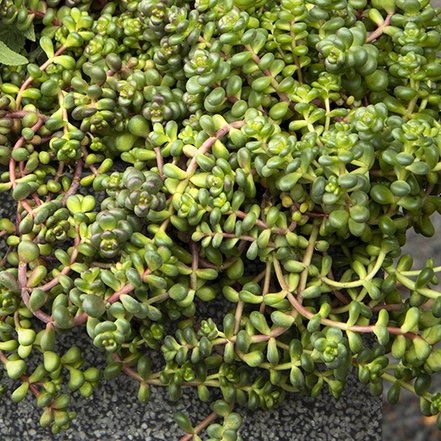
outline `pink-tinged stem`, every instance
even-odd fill
[[[382,35],[384,30],[388,25],[389,27],[391,17],[395,14],[393,13],[389,13],[386,17],[384,22],[373,32],[367,37],[366,43],[370,43],[371,42]]]
[[[380,309],[384,309],[388,311],[400,311],[402,310],[404,305],[402,304],[389,304],[387,305],[377,305],[371,308],[372,311],[376,312],[382,310]]]
[[[227,134],[231,128],[240,128],[247,123],[244,121],[237,121],[227,125],[223,127],[217,132],[215,136],[209,138],[198,148],[197,154],[205,154],[215,142],[216,140],[221,138]],[[187,174],[189,178],[194,174],[197,168],[196,154],[192,159],[187,169]]]
[[[142,377],[135,371],[128,366],[125,365],[123,361],[117,353],[113,353],[111,354],[112,356],[116,363],[117,362],[123,363],[123,366],[122,370],[130,377],[138,381],[143,381]]]
[[[280,264],[280,262],[276,259],[273,260],[273,265],[275,270],[278,281],[283,290],[290,292],[290,290],[288,285],[285,280]]]
[[[9,361],[2,351],[0,349],[0,361],[4,364],[5,364]]]
[[[241,300],[239,300],[239,301],[236,308],[235,315],[235,322],[234,333],[235,335],[238,333],[240,325],[241,318],[243,311],[244,304],[245,302]]]
[[[11,113],[7,115],[10,118],[22,118],[26,116],[27,114],[32,113],[36,113],[39,119],[45,122],[49,119],[49,116],[37,112],[29,111],[22,110],[20,111],[16,111]]]
[[[65,267],[54,279],[41,287],[38,288],[44,291],[47,291],[51,289],[56,286],[59,282],[59,279],[60,275],[67,275],[71,269],[69,265],[69,267]]]
[[[49,315],[40,310],[33,311],[30,307],[30,299],[29,290],[32,289],[27,287],[26,267],[26,263],[20,261],[18,271],[19,284],[21,289],[21,296],[23,301],[28,309],[38,318],[46,324],[51,325],[52,319]],[[43,291],[47,291],[58,284],[60,275],[67,275],[71,269],[71,266],[63,268],[60,274],[55,277],[52,281],[39,288],[43,290]],[[70,260],[71,264],[73,264],[78,256],[78,252],[77,247],[80,242],[80,238],[78,234],[74,241],[74,248]],[[54,321],[52,326],[58,327]],[[78,227],[76,227],[77,233],[78,233]]]
[[[198,250],[197,245],[193,240],[190,240],[190,249],[192,256],[192,273],[190,277],[191,281],[190,280],[191,287],[195,292],[197,289],[197,274],[196,272],[198,268],[199,264],[199,254]]]
[[[205,155],[213,144],[227,133],[228,133],[231,128],[239,128],[246,124],[245,120],[241,121],[237,121],[226,125],[219,130],[216,135],[209,138],[201,145],[195,153],[187,168],[187,177],[183,180],[181,182],[175,191],[182,194],[187,186],[190,179],[195,172],[198,166],[196,159],[196,155],[199,154]],[[169,212],[170,216],[161,224],[160,230],[165,231],[175,210],[172,204]]]
[[[308,212],[308,211],[304,214],[310,217],[316,218],[320,218],[329,217],[329,214],[324,213]]]
[[[251,242],[253,242],[257,239],[256,238],[252,236],[242,235],[238,237],[236,234],[232,233],[221,233],[224,238],[231,238],[243,240]],[[270,241],[268,244],[270,246],[275,246],[275,244],[274,243]],[[210,236],[214,237],[219,233],[214,232]],[[205,235],[206,237],[210,235],[208,235]]]
[[[146,301],[147,304],[152,304],[160,301],[165,300],[170,297],[170,293],[169,292],[165,292],[157,296],[151,298]]]
[[[271,83],[272,87],[276,90],[276,92],[279,97],[283,102],[287,102],[291,111],[296,113],[294,101],[293,103],[286,94],[287,93],[277,91],[279,85],[277,81],[273,78]],[[269,69],[262,69],[262,73],[264,73],[264,75],[269,77],[273,77]],[[256,64],[260,64],[260,58],[257,54],[253,54],[253,59]],[[251,48],[247,49],[250,50]]]
[[[308,273],[309,272],[308,268],[311,262],[313,256],[314,248],[318,235],[318,230],[317,226],[314,226],[311,233],[309,243],[307,247],[304,255],[303,264],[305,265],[304,269],[301,273],[300,278],[298,289],[297,288],[298,295],[297,299],[301,304],[302,298],[302,294],[305,288],[307,283]]]
[[[345,121],[344,118],[343,118],[339,116],[333,116],[332,119],[333,119],[337,122],[341,122]]]
[[[292,232],[296,229],[297,225],[297,221],[293,220],[292,220],[288,229],[288,230]]]
[[[165,181],[166,177],[163,172],[164,159],[160,153],[160,147],[155,147],[154,150],[156,154],[157,164],[160,174],[161,178]]]
[[[109,297],[106,301],[110,304],[112,304],[119,300],[119,299],[122,294],[126,294],[134,290],[136,288],[132,285],[130,284],[126,284],[121,290],[116,292]]]
[[[16,170],[15,172],[16,165],[16,161],[11,158],[9,164],[9,178],[13,188],[17,187],[16,176]],[[14,145],[13,150],[15,150],[22,147],[25,141],[24,137],[22,135]],[[34,132],[38,131],[43,124],[43,120],[39,119],[35,125],[31,128]],[[26,201],[21,201],[23,207],[30,213],[32,209]],[[22,177],[24,177],[24,169],[22,161],[20,164],[20,170],[22,174]]]
[[[30,307],[30,298],[27,286],[26,288],[27,283],[26,270],[27,264],[20,261],[18,271],[18,279],[21,290],[21,295],[22,299],[26,306],[34,315],[36,317],[42,321],[42,322],[47,323],[51,321],[51,317],[47,314],[40,310],[33,311]]]
[[[267,262],[266,264],[265,275],[264,284],[262,292],[262,296],[265,296],[269,291],[270,282],[271,278],[272,270],[272,262]],[[262,302],[259,309],[259,312],[262,313],[265,311],[266,306],[264,302]],[[237,326],[237,321],[236,324]]]
[[[35,192],[32,193],[32,194],[34,201],[38,207],[39,206],[41,205],[41,202],[39,198],[37,193]]]
[[[0,266],[4,266],[6,264],[7,260],[7,258],[10,253],[13,249],[14,248],[13,246],[9,246],[7,251],[6,251],[5,255],[0,263]]]
[[[130,377],[137,381],[147,383],[147,384],[162,385],[161,381],[159,379],[159,373],[154,373],[150,375],[148,380],[144,380],[136,371],[127,366],[121,358],[118,353],[112,353],[111,355],[115,362],[123,363],[123,371]],[[197,386],[202,383],[194,381],[192,382],[183,382],[181,386]],[[204,384],[209,385],[218,386],[218,383],[210,384],[210,381],[205,381]]]
[[[106,301],[111,304],[117,301],[122,294],[126,294],[134,290],[136,288],[132,285],[130,284],[126,284],[121,290],[116,292],[109,297]],[[146,269],[142,276],[142,280],[143,278],[151,273],[150,269]]]
[[[83,154],[84,161],[86,162],[86,160],[89,155],[89,154],[87,151],[86,147],[82,145],[81,148],[81,150]],[[93,164],[89,164],[91,165],[88,165],[89,169],[97,176],[98,176],[98,171],[94,165]]]
[[[134,290],[135,288],[132,284],[127,284],[120,290],[111,295],[106,301],[107,303],[112,304],[119,300],[119,299],[122,294],[126,294]],[[85,313],[83,313],[77,317],[76,316],[74,320],[75,322],[75,326],[77,326],[86,322],[89,316]],[[151,272],[148,268],[144,273],[143,277]],[[155,301],[157,301],[161,300],[161,299],[154,297]],[[169,293],[165,293],[168,295],[163,297],[166,298],[169,296]],[[154,302],[149,302],[152,303]]]
[[[29,387],[33,394],[37,397],[39,397],[41,394],[38,390],[33,383],[30,383],[29,378],[25,375],[23,375],[19,378],[24,382],[25,382],[29,384]],[[0,351],[0,361],[4,364],[5,364],[9,361],[2,351]],[[41,384],[40,382],[36,382],[35,384]]]
[[[218,268],[215,264],[214,264],[203,259],[199,258],[199,264],[205,268],[219,269]]]
[[[33,79],[34,78],[30,76],[23,84],[20,89],[20,91],[17,97],[16,103],[16,107],[17,109],[20,107],[22,96],[20,92],[22,92],[27,89],[28,86],[32,83]],[[53,58],[47,60],[44,64],[40,66],[40,70],[43,71],[50,65],[52,64],[53,60]],[[54,53],[54,58],[61,54],[67,47],[63,45]]]
[[[288,230],[283,228],[274,227],[270,229],[272,230],[272,231],[279,234],[286,234]],[[267,224],[260,220],[256,220],[256,225],[260,227],[265,229],[269,229],[270,228]],[[241,211],[235,211],[234,214],[243,219],[243,217],[244,219],[247,215],[248,214]]]
[[[196,434],[203,430],[203,429],[209,425],[214,421],[215,421],[218,416],[218,414],[214,412],[211,413],[211,414],[198,425],[194,428],[194,433]],[[194,436],[194,434],[186,434],[185,436],[180,439],[180,441],[187,441],[191,440]]]
[[[28,9],[28,13],[40,17],[38,18],[43,18],[45,17],[45,13],[39,11],[35,11]],[[51,24],[55,26],[61,26],[61,24],[58,20],[54,19],[55,20],[52,20]]]
[[[17,184],[16,179],[16,170],[15,172],[16,165],[16,161],[12,158],[11,157],[9,164],[9,177],[10,181],[12,184],[12,188],[15,188]],[[21,148],[24,143],[25,140],[23,136],[21,136],[14,146],[13,149],[14,150]]]
[[[22,220],[22,217],[20,213],[20,208],[19,204],[17,204],[16,211],[16,234],[19,235],[19,226]]]
[[[346,305],[350,303],[350,300],[340,291],[336,289],[332,291],[339,300]],[[328,278],[332,280],[334,280],[332,269],[331,269],[328,274]]]
[[[27,202],[23,200],[24,201],[20,201],[20,203],[26,211],[34,216],[33,210],[31,206]]]
[[[336,327],[345,331],[349,330],[353,332],[364,333],[373,333],[374,331],[375,325],[359,326],[355,325],[350,327],[345,323],[339,322],[333,320],[322,318],[320,323],[326,326]],[[303,307],[291,293],[288,293],[287,296],[290,302],[299,313],[306,318],[311,319],[315,314]],[[389,333],[397,335],[403,335],[408,338],[413,339],[422,337],[414,333],[410,332],[404,333],[400,328],[392,327],[387,327]]]
[[[19,378],[23,381],[29,383],[29,388],[36,397],[39,397],[41,394],[35,386],[35,385],[29,382],[29,378],[27,376],[23,375]]]
[[[75,194],[79,186],[81,178],[82,167],[83,163],[81,159],[79,159],[76,164],[74,173],[73,180],[69,189],[66,193],[62,201],[64,207],[66,204],[67,198],[72,195]]]
[[[400,311],[402,310],[404,305],[401,303],[402,304],[397,304],[377,305],[370,308],[373,312],[377,312],[383,309],[387,310],[388,311]],[[343,313],[348,311],[348,304],[345,304],[347,305],[341,307],[335,308],[331,308],[331,313],[334,314],[338,314]]]

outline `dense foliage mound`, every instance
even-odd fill
[[[148,401],[151,385],[167,385],[172,399],[179,400],[182,386],[196,386],[201,400],[208,401],[210,387],[219,387],[224,397],[211,405],[214,413],[194,429],[180,411],[174,418],[190,438],[207,426],[210,439],[239,440],[240,416],[233,411],[234,403],[267,409],[278,407],[288,391],[316,397],[325,386],[338,398],[352,366],[374,395],[382,395],[383,379],[393,383],[387,399],[396,404],[402,387],[420,396],[423,415],[437,415],[441,406],[441,394],[429,392],[432,375],[441,368],[441,297],[432,287],[440,270],[430,258],[424,269],[412,270],[412,256],[400,254],[409,228],[429,237],[435,233],[429,216],[441,210],[440,157],[441,59],[440,10],[433,9],[427,0],[196,0],[87,1],[83,0],[3,0],[0,4],[0,135],[1,191],[9,193],[17,214],[0,220],[0,233],[8,243],[0,265],[0,360],[8,376],[18,381],[11,398],[18,402],[30,391],[43,411],[41,426],[52,426],[53,433],[68,429],[76,413],[68,411],[71,390],[89,398],[100,379],[98,368],[80,369],[84,362],[78,347],[58,354],[54,343],[73,327],[84,326],[94,346],[108,353],[107,380],[122,371],[140,383],[139,400]],[[200,305],[211,302],[224,305],[224,321],[201,316]],[[152,372],[150,353],[161,350],[165,361],[160,371]],[[374,348],[365,348],[361,335],[375,333]],[[32,372],[26,363],[37,358],[41,362]],[[81,186],[93,189],[94,195],[80,195]],[[217,415],[224,416],[223,425],[212,423]]]

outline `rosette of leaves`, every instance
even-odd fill
[[[76,160],[80,158],[82,154],[81,151],[81,143],[85,136],[83,132],[79,130],[77,130],[72,126],[70,131],[59,138],[55,137],[51,140],[50,146],[52,151],[57,157],[61,161],[72,160]]]
[[[118,319],[114,322],[110,321],[106,321],[100,322],[96,319],[89,319],[88,322],[87,327],[89,335],[93,338],[93,344],[100,349],[110,353],[114,353],[118,351],[130,333],[130,323],[126,320],[122,319]]]
[[[0,282],[1,286],[0,297],[0,310],[3,316],[7,316],[12,313],[13,313],[19,308],[20,304],[20,294],[19,296],[20,289],[16,278],[12,272],[5,271],[0,274]]]
[[[325,60],[326,70],[331,73],[341,73],[354,68],[356,73],[366,76],[371,74],[377,69],[377,62],[375,54],[376,48],[371,46],[364,47],[367,37],[364,26],[358,24],[350,29],[343,27],[336,32],[328,36],[317,44],[317,49]],[[372,55],[369,51],[373,51]]]
[[[98,251],[101,256],[109,259],[118,255],[122,250],[132,234],[136,229],[137,225],[132,224],[124,210],[115,208],[110,211],[103,211],[98,214],[95,221],[90,227],[90,244]]]
[[[149,121],[153,123],[159,123],[166,122],[171,120],[175,121],[179,121],[187,116],[187,111],[182,100],[182,93],[179,89],[171,91],[168,87],[162,87],[150,86],[145,90],[145,95],[147,103],[144,106],[142,110],[142,115]]]
[[[327,333],[322,335],[318,334],[313,334],[312,339],[314,348],[319,352],[322,360],[329,368],[334,369],[338,368],[348,363],[347,357],[348,353],[347,348],[342,340],[343,336],[341,331],[332,327]],[[350,365],[346,367],[349,368]]]
[[[165,209],[166,205],[165,195],[161,191],[163,186],[163,182],[159,175],[153,172],[149,172],[143,173],[134,168],[130,167],[122,174],[113,174],[104,184],[109,195],[114,195],[114,200],[119,207],[123,207],[132,212],[139,218],[143,218],[148,216],[150,212],[159,212]],[[106,202],[110,203],[110,200]]]
[[[69,221],[69,211],[65,208],[60,208],[51,216],[47,219],[44,226],[40,231],[37,237],[40,244],[41,243],[60,243],[66,241],[68,237],[68,234],[71,229],[71,225]]]

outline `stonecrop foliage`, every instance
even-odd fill
[[[427,237],[435,234],[430,215],[441,211],[441,125],[438,118],[441,107],[441,19],[427,0],[130,0],[46,0],[1,0],[0,5],[0,161],[2,168],[0,189],[16,208],[12,219],[0,219],[0,233],[6,241],[0,269],[0,370],[18,382],[10,397],[17,402],[32,393],[43,412],[40,423],[55,433],[68,429],[76,413],[69,412],[70,390],[89,398],[100,382],[98,368],[81,369],[84,361],[77,346],[58,354],[55,345],[72,327],[85,327],[93,345],[109,355],[104,377],[110,379],[122,371],[140,383],[139,400],[148,401],[152,384],[168,386],[171,399],[178,400],[183,386],[196,386],[201,401],[209,401],[209,388],[220,388],[223,398],[212,403],[213,414],[195,428],[181,411],[174,417],[189,439],[206,427],[211,440],[240,440],[241,417],[233,409],[235,404],[268,409],[279,407],[286,393],[298,392],[315,397],[326,387],[338,398],[353,366],[374,395],[382,395],[384,379],[393,383],[387,399],[396,404],[402,387],[420,396],[423,415],[439,415],[441,395],[430,391],[432,375],[441,370],[441,294],[434,290],[441,267],[428,258],[425,269],[412,270],[412,256],[400,254],[409,228]],[[201,317],[200,304],[215,300],[225,306],[224,318]],[[154,373],[150,353],[161,350],[165,364]],[[361,335],[374,333],[374,347],[366,348]],[[95,196],[78,194],[81,186],[92,188]],[[31,359],[40,361],[35,369],[26,366]],[[218,415],[224,424],[213,423]]]

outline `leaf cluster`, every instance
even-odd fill
[[[31,392],[43,412],[40,423],[56,432],[68,429],[76,414],[68,411],[71,391],[89,398],[99,384],[100,372],[94,367],[82,371],[84,361],[77,347],[57,355],[55,342],[75,327],[84,327],[94,346],[107,354],[108,364],[102,375],[108,380],[123,372],[139,382],[139,400],[148,402],[152,386],[166,386],[173,401],[180,399],[182,387],[195,386],[202,401],[210,401],[210,388],[218,387],[223,398],[211,404],[214,413],[196,427],[179,411],[174,420],[194,440],[205,427],[211,440],[240,440],[241,417],[234,410],[235,404],[271,409],[280,406],[287,392],[317,397],[324,386],[338,399],[351,369],[358,369],[359,379],[376,396],[382,393],[384,380],[393,383],[387,399],[396,404],[402,387],[420,396],[423,415],[436,415],[441,428],[441,395],[430,391],[432,376],[441,370],[441,296],[435,288],[441,268],[430,258],[423,269],[414,270],[412,256],[401,254],[409,228],[429,238],[436,233],[430,217],[441,212],[441,126],[438,118],[441,107],[441,13],[426,0],[257,0],[161,0],[69,1],[4,0],[0,6],[0,165],[0,191],[9,197],[17,220],[0,219],[0,232],[8,246],[0,262],[0,361],[4,372],[18,383],[10,398],[18,402]],[[219,316],[203,316],[203,303],[221,305]],[[152,353],[160,350],[164,363],[159,367],[152,367]],[[362,335],[375,334],[374,347],[366,348]],[[32,357],[41,361],[32,373],[26,362]],[[82,186],[94,193],[83,196]]]

